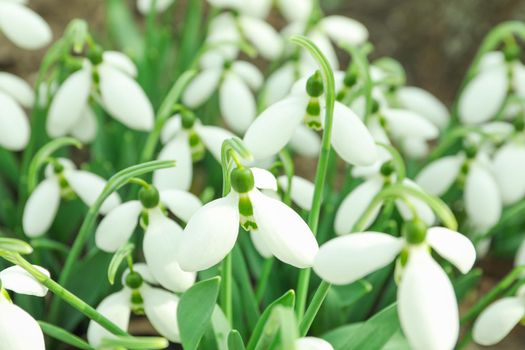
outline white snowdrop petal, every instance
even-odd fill
[[[32,87],[24,80],[13,74],[5,72],[0,72],[0,90],[12,97],[25,108],[29,108],[33,106],[35,97]]]
[[[75,125],[71,128],[71,135],[83,143],[90,143],[95,139],[97,131],[97,119],[95,114],[91,108],[87,107],[82,113],[80,118]]]
[[[433,210],[423,201],[413,196],[405,196],[415,210],[422,221],[429,226],[433,225],[436,219]],[[413,219],[412,211],[408,207],[402,200],[396,200],[396,206],[399,211],[401,215],[405,220],[409,220]],[[422,191],[422,189],[415,183],[411,179],[405,178],[402,183],[408,187],[411,187],[417,190]]]
[[[236,10],[238,10],[242,8],[242,4],[243,0],[208,0],[208,3],[213,6],[220,8],[238,9]]]
[[[134,129],[142,131],[148,131],[153,128],[154,118],[153,108],[148,98],[138,83],[120,70],[103,63],[98,68],[100,76],[100,89],[102,101],[105,109],[116,119],[128,127]]]
[[[375,177],[364,182],[357,187],[349,194],[348,194],[339,207],[335,218],[334,227],[336,234],[340,235],[349,233],[353,231],[354,226],[372,201],[374,197],[381,189],[383,185],[383,179]],[[378,205],[373,212],[363,229],[365,229],[373,223],[379,212],[381,206]]]
[[[453,287],[447,276],[440,266],[434,261],[424,246],[411,249],[408,261],[403,272],[397,295],[399,317],[403,331],[410,345],[415,349],[441,350],[446,349],[453,349],[459,334],[459,319],[457,303]]]
[[[43,297],[47,294],[48,288],[38,282],[36,279],[20,266],[12,266],[0,271],[0,279],[2,287],[18,294],[22,294]],[[48,277],[50,277],[49,271],[42,267],[37,265],[32,266]]]
[[[451,230],[443,227],[432,227],[427,232],[427,241],[432,248],[441,256],[453,264],[464,274],[470,271],[476,260],[476,251],[474,246],[468,238],[460,233]]]
[[[202,271],[220,262],[232,249],[235,244],[237,238],[239,227],[239,217],[236,194],[230,193],[228,196],[218,199],[206,204],[195,213],[187,224],[182,235],[179,246],[177,248],[177,255],[181,268],[186,271]]]
[[[450,188],[457,177],[463,161],[463,157],[455,156],[448,156],[437,160],[427,165],[416,177],[416,182],[419,186],[432,195],[441,196]]]
[[[274,0],[245,0],[241,2],[243,6],[240,8],[240,12],[244,14],[248,14],[248,15],[263,19],[267,17],[271,9]]]
[[[383,114],[387,120],[389,129],[395,137],[404,138],[409,138],[414,137],[427,140],[436,138],[439,134],[438,128],[433,124],[417,113],[404,109],[395,109],[383,109]]]
[[[289,143],[291,148],[300,155],[311,158],[315,158],[319,155],[321,147],[321,139],[319,135],[314,131],[304,125],[300,124],[296,129],[291,138]]]
[[[165,144],[172,140],[182,129],[182,123],[181,118],[179,114],[176,114],[168,119],[164,124],[162,128],[160,138],[163,144]]]
[[[195,108],[198,107],[210,98],[210,97],[217,88],[222,74],[222,70],[218,68],[213,68],[211,69],[205,69],[192,79],[186,88],[182,98],[184,104],[191,108]]]
[[[175,189],[169,189],[160,191],[160,201],[168,207],[169,211],[182,220],[187,223],[191,217],[202,205],[202,203],[198,197],[193,194],[189,192]]]
[[[516,202],[525,196],[525,172],[525,145],[510,142],[498,149],[494,155],[492,169],[494,176],[501,194],[502,200],[505,205],[508,205]]]
[[[200,125],[195,128],[197,132],[201,138],[201,140],[207,149],[208,149],[218,162],[222,161],[221,160],[222,143],[226,140],[235,137],[235,135],[229,131],[220,127],[214,126],[206,126]]]
[[[423,160],[429,153],[430,149],[429,145],[426,140],[417,138],[406,138],[401,141],[402,151],[408,158],[419,160]]]
[[[508,297],[499,300],[493,303],[484,310],[476,320],[473,327],[473,338],[475,342],[481,345],[488,346],[496,344],[509,334],[525,315],[525,303],[519,297]]]
[[[244,139],[246,145],[252,153],[255,159],[266,159],[278,153],[290,140],[298,126],[302,121],[305,114],[308,101],[305,96],[291,96],[274,104],[268,108],[258,117],[253,122],[246,132]]]
[[[354,165],[364,166],[373,164],[378,159],[377,147],[371,135],[366,127],[360,119],[351,109],[336,101],[334,110],[332,134],[331,142],[335,150],[341,158],[347,162]]]
[[[139,11],[142,15],[147,15],[150,11],[153,4],[153,0],[138,0],[137,3],[137,7]],[[163,12],[175,1],[173,0],[156,0],[155,3],[155,9],[158,13]]]
[[[219,90],[219,99],[221,112],[228,126],[238,133],[241,134],[245,132],[255,118],[256,114],[256,103],[255,98],[248,85],[233,73],[227,73],[224,78]]]
[[[99,176],[90,172],[81,170],[69,170],[64,171],[64,175],[69,185],[72,189],[87,206],[89,207],[93,205],[106,186],[107,182],[106,180]],[[117,193],[112,193],[103,203],[100,209],[100,213],[105,214],[120,204],[120,198]]]
[[[343,16],[333,15],[325,17],[321,21],[321,26],[325,33],[337,44],[343,44],[358,45],[364,43],[368,38],[368,31],[363,24],[353,19]]]
[[[404,108],[413,111],[427,119],[439,128],[444,129],[447,125],[449,121],[449,114],[447,109],[444,104],[433,95],[425,90],[417,87],[409,86],[398,88],[396,95],[398,100]]]
[[[464,193],[465,207],[469,218],[478,229],[487,229],[497,223],[501,215],[502,207],[501,197],[496,182],[487,169],[475,163],[472,163],[466,180]]]
[[[139,262],[140,263],[134,263],[133,266],[133,270],[141,275],[141,276],[144,280],[150,284],[158,285],[159,284],[157,280],[156,280],[147,264]],[[125,282],[126,278],[130,272],[130,268],[126,268],[126,269],[122,275],[121,281],[122,285],[125,285]]]
[[[516,92],[516,94],[522,97],[525,97],[525,66],[520,62],[516,62],[513,66],[513,86]]]
[[[260,19],[248,16],[240,16],[239,23],[243,30],[243,32],[249,42],[256,48],[260,55],[269,60],[277,59],[281,55],[283,48],[283,41],[281,37],[271,25]]]
[[[36,320],[29,314],[21,308],[8,302],[0,302],[0,336],[2,349],[17,350],[45,350],[44,336]]]
[[[292,86],[296,79],[295,69],[293,65],[288,63],[284,65],[271,74],[266,81],[266,85],[264,89],[264,99],[266,103],[266,106],[272,105],[283,98],[289,93]]]
[[[141,203],[137,200],[134,200],[123,203],[112,210],[103,218],[98,227],[95,234],[95,242],[98,248],[106,252],[115,252],[128,241],[138,223],[139,216],[143,208]]]
[[[254,189],[249,194],[252,203],[254,216],[258,228],[257,230],[261,235],[267,247],[277,259],[298,268],[303,268],[312,266],[314,258],[318,251],[318,244],[312,232],[308,226],[296,212],[283,203],[267,196]]]
[[[301,208],[305,210],[311,210],[315,185],[311,182],[301,177],[297,176],[292,176],[291,183],[291,189],[290,193],[292,201],[298,205]],[[278,178],[279,184],[283,191],[287,191],[288,185],[288,177],[283,175]]]
[[[310,0],[278,0],[277,5],[282,14],[288,22],[306,22],[312,10],[313,6],[313,2]]]
[[[235,61],[232,65],[231,69],[238,77],[242,78],[243,81],[247,83],[251,90],[257,90],[263,85],[264,77],[260,70],[254,65],[248,62],[242,61]]]
[[[127,330],[131,313],[130,309],[131,295],[129,289],[122,289],[124,290],[111,294],[100,302],[96,310],[122,329]],[[99,346],[103,338],[109,338],[114,337],[111,333],[94,321],[90,321],[87,332],[87,338],[90,345],[95,347]]]
[[[46,126],[47,133],[54,138],[62,136],[68,133],[81,117],[88,104],[88,97],[90,93],[91,85],[91,68],[84,68],[69,76],[58,89],[50,105]]]
[[[35,237],[44,234],[50,227],[56,215],[60,201],[60,190],[58,182],[54,176],[43,180],[35,189],[31,194],[25,205],[23,216],[23,225],[24,233],[30,237]]]
[[[326,57],[331,67],[335,70],[339,69],[339,62],[335,51],[328,37],[318,29],[315,29],[310,32],[309,37],[316,45]],[[303,65],[316,67],[316,63],[314,58],[312,57],[310,53],[303,49],[301,57],[301,64]]]
[[[174,189],[189,190],[192,181],[193,169],[193,164],[191,152],[186,133],[180,133],[161,150],[158,157],[159,160],[175,160],[176,166],[172,168],[168,168],[155,171],[153,177],[153,183],[159,190],[170,189]]]
[[[334,350],[333,346],[331,344],[324,340],[320,338],[312,337],[305,337],[297,339],[296,344],[296,349],[299,350]]]
[[[3,0],[0,4],[0,30],[14,43],[18,46],[24,49],[38,49],[50,43],[52,37],[52,33],[48,24],[36,13],[23,5],[13,2]]]
[[[249,232],[251,240],[255,248],[260,255],[265,258],[269,258],[273,256],[271,251],[269,247],[267,246],[265,241],[260,232],[256,230],[254,230]]]
[[[30,128],[28,119],[24,111],[14,99],[0,90],[0,147],[4,147],[10,150],[17,151],[21,150],[28,144],[30,133]]]
[[[277,181],[273,174],[269,171],[265,169],[255,167],[251,167],[250,169],[254,177],[254,184],[256,188],[277,191]]]
[[[314,262],[314,271],[322,278],[327,281],[338,285],[349,284],[391,263],[400,252],[404,244],[403,240],[386,234],[374,232],[366,232],[362,233],[354,233],[335,238],[321,246]]]
[[[106,63],[128,75],[131,77],[137,77],[137,69],[135,65],[131,59],[126,55],[120,52],[116,51],[104,51],[102,57],[104,63]]]
[[[520,266],[525,265],[525,240],[523,240],[520,245],[517,251],[514,261],[514,266]]]
[[[175,292],[183,292],[194,284],[196,277],[196,273],[183,271],[178,264],[176,254],[173,253],[179,244],[182,233],[182,228],[173,221],[162,214],[159,209],[149,210],[149,223],[144,237],[143,246],[144,256],[147,264],[156,280],[165,288]]]
[[[177,295],[158,288],[147,287],[141,289],[144,301],[144,310],[148,319],[156,330],[164,337],[173,342],[180,343],[180,337],[177,316],[177,310],[179,299]]]
[[[482,123],[489,120],[497,113],[504,101],[507,91],[508,80],[507,75],[507,70],[505,65],[499,65],[489,69],[483,70],[470,81],[464,89],[459,99],[458,106],[459,115],[462,122],[468,124]]]

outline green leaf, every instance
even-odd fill
[[[115,277],[122,262],[125,259],[132,253],[135,247],[133,243],[129,242],[123,246],[114,254],[112,259],[108,267],[107,273],[110,284],[113,285],[114,283]]]
[[[215,277],[197,283],[183,294],[178,305],[177,316],[182,343],[185,350],[192,350],[196,349],[201,339],[209,325],[219,292],[220,282],[220,277]]]
[[[88,350],[94,349],[87,343],[82,339],[70,333],[66,330],[57,326],[42,321],[38,321],[40,327],[45,334],[60,341],[64,343],[72,346],[79,349]]]
[[[101,348],[112,348],[123,347],[129,350],[149,350],[164,349],[168,347],[169,343],[165,338],[159,337],[141,337],[119,336],[114,336],[113,334],[112,338],[103,338],[101,342]]]
[[[229,335],[228,338],[228,349],[231,350],[245,350],[245,346],[241,336],[239,332],[236,330],[232,330]]]
[[[453,283],[455,292],[458,300],[462,300],[470,290],[475,287],[478,283],[480,279],[482,274],[482,270],[478,268],[474,268],[468,273],[464,275],[461,275],[454,279]]]
[[[29,244],[24,241],[17,239],[10,238],[4,237],[0,237],[0,256],[2,253],[2,251],[12,253],[26,254],[30,254],[33,250],[33,249]]]
[[[365,295],[372,291],[373,285],[365,279],[362,279],[348,285],[338,286],[332,286],[333,291],[337,294],[341,302],[341,306],[345,307],[351,305]]]

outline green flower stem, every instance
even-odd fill
[[[523,200],[518,202],[504,211],[499,221],[483,235],[478,236],[474,238],[474,244],[482,240],[487,239],[491,237],[500,232],[501,228],[505,226],[509,220],[519,215],[522,215],[525,210],[525,200]]]
[[[300,323],[299,328],[300,337],[304,337],[307,333],[313,322],[320,308],[330,289],[331,284],[325,281],[322,281],[319,286],[312,298],[312,299]]]
[[[502,293],[509,288],[510,288],[513,283],[522,276],[525,271],[525,266],[520,266],[515,268],[502,280],[489,292],[484,296],[473,306],[465,313],[461,319],[461,323],[462,325],[475,318],[491,303]]]
[[[66,330],[56,326],[42,321],[38,321],[38,323],[43,332],[43,333],[64,343],[72,346],[77,349],[88,350],[93,350],[94,348],[89,345],[89,344],[79,337],[71,333]]]
[[[52,292],[72,306],[113,334],[118,335],[128,335],[127,333],[93,308],[75,295],[47,276],[18,254],[11,254],[3,257],[20,266],[35,278],[39,282],[46,287]]]
[[[390,145],[382,143],[377,143],[377,145],[383,148],[389,152],[392,158],[397,177],[396,182],[400,182],[404,180],[406,176],[406,168],[402,157],[398,150],[394,147]]]
[[[355,46],[345,44],[343,47],[345,49],[350,53],[352,58],[355,62],[361,75],[361,79],[363,83],[363,90],[362,92],[365,98],[365,115],[364,117],[365,125],[369,118],[372,112],[373,104],[372,91],[373,85],[373,81],[370,74],[369,63],[367,57],[367,52],[370,48],[367,46],[362,47],[364,48],[359,48]],[[352,100],[347,102],[352,102]]]
[[[233,326],[233,290],[232,267],[232,253],[230,252],[224,259],[221,264],[221,277],[220,300],[220,304],[223,311],[228,321],[230,326]]]
[[[321,149],[316,171],[315,184],[312,206],[308,218],[308,224],[314,235],[316,235],[318,227],[321,207],[323,200],[323,192],[327,171],[331,146],[331,139],[335,98],[335,81],[332,69],[327,60],[322,53],[311,41],[304,37],[300,36],[293,36],[290,40],[294,43],[306,49],[315,58],[321,69],[325,90],[325,118]],[[301,320],[305,309],[311,269],[307,268],[300,271],[298,280],[297,295],[296,313],[298,320]]]
[[[173,108],[179,100],[186,86],[197,73],[195,70],[189,70],[182,74],[175,82],[160,106],[156,118],[154,128],[149,134],[143,149],[143,151],[140,159],[143,162],[151,160],[153,156],[163,127],[168,118],[172,116],[173,112]]]
[[[105,200],[114,192],[127,183],[129,179],[159,169],[173,167],[176,163],[171,160],[165,160],[161,161],[153,161],[133,166],[122,170],[109,179],[104,189],[95,202],[90,208],[84,220],[64,265],[59,281],[60,284],[66,286],[74,266],[78,259],[83,249],[85,244],[92,233],[94,225],[100,209]],[[54,299],[51,306],[49,319],[55,323],[59,313],[60,299]]]

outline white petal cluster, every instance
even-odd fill
[[[174,3],[174,0],[137,0],[137,7],[139,11],[142,15],[146,15],[150,12],[154,5],[154,10],[158,13],[164,12],[170,5]]]

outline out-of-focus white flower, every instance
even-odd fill
[[[148,14],[152,8],[154,0],[137,0],[137,7],[140,13],[144,15]],[[170,5],[174,3],[174,0],[155,0],[155,9],[156,13],[160,13],[165,11]]]
[[[513,137],[495,152],[492,161],[492,172],[500,190],[502,200],[504,205],[510,205],[522,199],[525,195],[525,170],[525,141],[522,132],[520,135]]]
[[[208,64],[203,61],[202,66],[203,70],[189,83],[183,95],[183,103],[190,108],[197,108],[210,98],[214,91],[218,89],[219,93],[220,110],[227,124],[237,133],[244,133],[256,116],[256,101],[253,92],[259,89],[263,81],[263,76],[257,67],[250,63],[243,61],[222,61],[224,62],[215,61]]]
[[[465,87],[460,97],[458,104],[458,110],[461,121],[466,124],[479,124],[487,121],[495,117],[502,108],[509,94],[509,92],[522,98],[525,97],[525,67],[516,57],[509,57],[508,61],[502,52],[497,51],[488,53],[483,56],[478,66],[478,72],[468,83]]]
[[[516,253],[516,255],[514,261],[514,265],[517,266],[524,266],[525,264],[525,238],[521,243]]]
[[[177,292],[186,291],[194,282],[196,277],[194,273],[182,271],[179,266],[177,256],[173,252],[180,243],[182,232],[182,228],[164,213],[165,208],[186,223],[202,205],[199,199],[191,193],[178,190],[164,190],[159,192],[152,186],[149,190],[142,189],[139,195],[140,199],[126,202],[111,210],[108,214],[100,223],[95,234],[95,244],[102,250],[108,252],[115,252],[129,240],[139,222],[146,226],[143,241],[143,251],[146,262],[156,280],[165,288]]]
[[[153,183],[160,189],[174,189],[189,190],[191,186],[193,175],[193,162],[199,161],[204,155],[207,148],[217,161],[221,162],[221,151],[222,143],[227,139],[234,137],[232,133],[220,127],[203,125],[191,115],[186,115],[182,118],[181,115],[175,115],[166,122],[161,134],[161,139],[164,145],[157,159],[176,160],[176,167],[169,169],[164,169],[155,171],[153,177]]]
[[[37,14],[25,6],[26,1],[0,0],[0,31],[15,44],[24,49],[38,49],[50,43],[52,38],[52,33],[50,28],[46,22]]]
[[[147,131],[153,127],[154,115],[152,105],[142,89],[134,79],[137,73],[135,65],[127,56],[118,52],[107,51],[102,54],[101,61],[93,65],[89,60],[85,60],[81,69],[70,75],[57,90],[50,105],[46,126],[47,132],[51,137],[58,137],[70,134],[86,141],[90,141],[96,136],[96,118],[89,105],[90,98],[95,100],[114,118],[128,127],[136,130]]]
[[[425,118],[441,130],[445,129],[449,122],[449,113],[445,105],[433,95],[429,92],[421,88],[413,86],[401,86],[393,92],[393,97],[398,104],[400,108],[406,109],[414,112]]]
[[[0,271],[0,345],[2,349],[17,350],[45,350],[44,336],[40,327],[35,319],[29,314],[21,308],[14,304],[9,297],[6,290],[10,290],[16,293],[21,294],[43,297],[47,294],[47,288],[42,285],[23,269],[18,266],[13,266]],[[42,267],[34,265],[38,270],[49,277],[49,272]]]
[[[256,159],[263,159],[268,158],[276,154],[296,137],[296,141],[291,143],[296,145],[298,153],[314,153],[310,150],[317,145],[310,144],[313,139],[303,136],[309,131],[307,127],[318,130],[323,128],[325,110],[324,105],[322,83],[317,72],[312,77],[298,81],[288,97],[270,106],[255,120],[246,133],[244,141]],[[331,142],[334,149],[342,159],[351,164],[358,165],[369,165],[375,162],[377,158],[377,148],[372,137],[365,126],[359,118],[352,110],[341,103],[335,102],[333,118],[333,124]],[[303,146],[306,151],[302,151]],[[302,142],[306,142],[305,146]]]
[[[50,227],[57,213],[61,198],[70,198],[74,194],[80,198],[87,206],[92,206],[98,197],[102,192],[106,184],[106,180],[99,176],[87,171],[76,169],[75,165],[68,159],[61,158],[57,160],[56,164],[48,165],[45,170],[45,178],[34,190],[29,197],[25,205],[22,223],[25,234],[30,237],[35,237],[44,234]],[[113,193],[105,200],[100,209],[100,213],[106,213],[119,205],[120,201],[118,194]]]
[[[475,155],[468,156],[463,153],[451,156],[447,156],[437,160],[427,165],[416,177],[416,183],[429,193],[438,196],[443,196],[458,178],[464,183],[463,197],[465,205],[466,212],[473,226],[481,231],[489,228],[496,224],[501,216],[502,206],[501,194],[496,181],[490,170],[490,163],[486,154],[480,151]]]
[[[514,327],[525,317],[525,287],[521,287],[518,291],[515,296],[503,298],[493,303],[484,310],[475,321],[473,328],[473,338],[475,342],[481,345],[488,346],[496,344],[509,334]]]
[[[314,269],[318,275],[329,282],[336,284],[346,284],[351,283],[389,264],[402,252],[407,259],[403,267],[397,295],[399,316],[404,333],[413,348],[434,350],[453,349],[459,334],[459,326],[458,307],[453,287],[446,274],[430,255],[430,247],[454,265],[463,273],[467,273],[472,267],[476,258],[475,248],[468,238],[457,232],[441,227],[433,227],[427,230],[414,224],[414,230],[406,230],[404,238],[398,238],[386,234],[374,232],[355,233],[336,238],[321,246],[314,263]]]
[[[302,337],[304,338],[299,338],[296,342],[296,350],[332,350],[334,349],[331,344],[324,340],[319,338],[313,337]]]
[[[30,126],[25,112],[22,107],[29,108],[34,104],[34,94],[31,87],[22,79],[10,73],[0,72],[0,146],[9,150],[18,151],[23,149],[28,144],[30,133]],[[2,2],[0,0],[0,12]]]
[[[206,204],[194,214],[188,223],[181,238],[177,253],[180,265],[186,271],[199,271],[204,270],[220,262],[233,248],[236,242],[240,225],[253,235],[257,235],[269,252],[280,260],[296,267],[301,268],[311,266],[318,249],[318,245],[310,229],[296,212],[280,201],[264,195],[257,189],[268,189],[276,191],[277,187],[276,181],[272,174],[265,170],[257,168],[236,168],[231,172],[232,191],[224,197]]]
[[[133,266],[133,272],[126,271],[122,279],[123,289],[108,296],[97,306],[97,311],[106,317],[122,329],[128,329],[131,312],[140,315],[145,314],[148,319],[157,332],[164,337],[173,342],[180,343],[180,337],[177,319],[177,310],[179,299],[177,295],[162,289],[150,286],[158,283],[155,279],[154,275],[146,264],[138,263]],[[99,347],[102,339],[114,337],[114,336],[94,321],[90,321],[88,328],[87,335],[88,342],[95,347]]]

